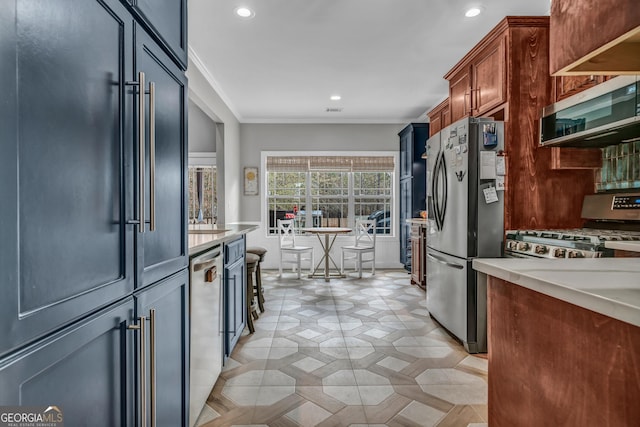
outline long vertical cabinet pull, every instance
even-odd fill
[[[150,309],[150,314],[150,383],[151,387],[150,392],[150,415],[151,427],[156,427],[156,343],[155,338],[156,334],[155,321],[155,309]]]
[[[146,353],[145,332],[146,326],[145,328],[146,316],[140,316],[138,324],[128,326],[128,329],[139,331],[138,341],[139,339],[139,368],[140,372],[139,383],[140,394],[139,394],[141,427],[146,427]]]
[[[139,228],[139,233],[144,233],[145,229],[145,75],[142,71],[138,73],[139,94],[138,105],[138,120],[139,160],[138,170],[139,196],[138,205],[140,221]]]
[[[149,82],[149,98],[150,106],[149,131],[150,145],[149,149],[150,161],[150,231],[155,231],[156,218],[155,211],[155,168],[156,164],[155,159],[155,82]]]

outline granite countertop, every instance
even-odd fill
[[[605,241],[605,246],[606,248],[636,252],[640,252],[640,242],[622,241]]]
[[[502,258],[498,259],[475,259],[472,267],[476,270],[575,305],[640,327],[640,263],[637,258],[602,258],[580,259],[531,259]]]
[[[212,229],[208,230],[204,229],[196,230],[189,230],[188,240],[189,256],[195,255],[230,240],[234,240],[240,235],[245,234],[258,228],[258,226],[253,224],[231,224],[227,225],[217,225],[217,229]]]

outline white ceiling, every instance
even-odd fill
[[[215,0],[189,0],[189,56],[209,78],[212,85],[240,121],[246,123],[404,123],[412,121],[424,121],[426,112],[448,96],[448,85],[442,76],[506,15],[549,15],[550,0]],[[238,6],[247,6],[256,12],[252,19],[242,20],[233,13]],[[470,5],[482,5],[483,13],[473,18],[466,18],[463,13]],[[329,96],[341,94],[341,101],[330,101]],[[326,112],[326,108],[343,108],[342,112]]]

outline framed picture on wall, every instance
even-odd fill
[[[244,167],[244,195],[259,195],[258,178],[258,167]]]

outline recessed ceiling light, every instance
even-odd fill
[[[237,15],[242,18],[247,19],[251,18],[255,16],[255,13],[250,9],[246,7],[239,7],[235,9],[236,16]]]
[[[473,8],[469,8],[465,13],[465,16],[468,17],[474,17],[480,14],[481,13],[481,9],[478,7],[471,7]]]
[[[330,96],[330,98],[332,101],[337,101],[341,99],[341,96],[339,95],[334,95]]]

